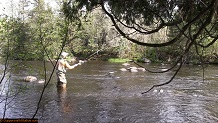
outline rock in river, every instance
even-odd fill
[[[128,70],[125,68],[121,68],[120,71],[124,71],[123,72]]]
[[[26,76],[25,78],[24,76],[24,81],[28,82],[32,82],[37,80],[37,78],[33,76]]]

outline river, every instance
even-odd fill
[[[79,66],[72,70],[68,70],[66,75],[68,82],[66,90],[60,90],[56,88],[56,75],[54,74],[44,93],[38,112],[36,116],[40,123],[94,123],[178,123],[213,123],[218,122],[218,76],[217,72],[218,66],[210,65],[205,68],[203,73],[201,66],[197,66],[187,65],[183,66],[179,73],[170,84],[156,88],[147,93],[142,95],[141,93],[147,90],[155,84],[163,83],[169,80],[175,71],[171,71],[166,73],[157,74],[146,72],[141,72],[133,73],[120,71],[119,69],[125,67],[120,63],[113,63],[102,61],[90,61]],[[14,67],[6,77],[0,86],[1,88],[1,94],[0,113],[1,117],[5,114],[5,118],[32,118],[32,117],[36,110],[37,104],[43,89],[44,85],[43,83],[31,82],[23,82],[22,77],[29,75],[35,76],[39,79],[43,79],[44,70],[43,67],[43,63],[39,61],[19,63],[13,61],[13,64],[17,63],[17,67]],[[164,69],[169,67],[169,65],[145,64],[146,68],[153,69]],[[52,72],[52,66],[50,63],[46,63],[46,70],[47,80]],[[3,63],[0,67],[4,68]],[[132,67],[135,64],[130,63]],[[7,77],[12,79],[7,80]]]

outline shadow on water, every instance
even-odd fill
[[[68,81],[66,89],[56,88],[56,76],[53,77],[46,90],[41,103],[39,112],[37,115],[41,122],[51,123],[55,122],[72,123],[70,122],[79,123],[88,122],[107,123],[111,122],[118,123],[134,123],[151,122],[162,123],[169,122],[174,123],[195,122],[193,123],[206,122],[218,122],[218,105],[217,101],[218,97],[218,85],[217,66],[209,66],[205,71],[205,81],[202,80],[202,72],[200,67],[192,66],[184,66],[175,79],[171,84],[155,89],[145,95],[141,95],[141,92],[148,90],[153,84],[157,84],[165,82],[174,74],[171,72],[160,74],[154,74],[146,72],[140,72],[136,73],[124,72],[118,70],[123,67],[121,63],[112,63],[100,61],[90,61],[72,70],[68,70],[66,76]],[[43,87],[45,85],[38,83],[30,83],[16,82],[14,79],[13,86],[15,90],[21,87],[23,88],[23,92],[18,95],[9,105],[6,116],[10,118],[31,117],[34,112]],[[36,62],[34,63],[27,63],[38,72],[40,64]],[[147,67],[154,68],[166,68],[169,66],[163,66],[147,64]],[[20,77],[29,72],[19,72],[18,72],[14,72],[15,77]],[[4,107],[4,103],[0,103],[0,107]],[[48,65],[48,71],[53,67]],[[2,109],[0,113],[2,115],[3,111]],[[1,95],[1,99],[5,96]],[[17,70],[22,71],[22,69]]]

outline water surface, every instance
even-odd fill
[[[174,80],[169,84],[152,90],[148,93],[141,95],[141,93],[147,90],[153,85],[163,83],[169,80],[175,71],[159,74],[144,72],[133,73],[127,72],[121,72],[119,69],[123,67],[122,63],[112,63],[101,61],[90,61],[72,70],[68,70],[66,75],[68,82],[66,90],[60,90],[56,88],[56,76],[54,75],[47,87],[40,104],[40,108],[36,117],[41,122],[51,123],[55,122],[74,123],[87,123],[91,122],[100,123],[156,123],[181,123],[188,122],[192,123],[207,122],[213,123],[218,122],[218,83],[217,66],[208,66],[203,74],[201,66],[184,66]],[[11,79],[5,82],[1,83],[1,92],[0,115],[3,116],[5,106],[7,109],[4,116],[7,118],[31,118],[35,112],[44,84],[35,82],[27,83],[23,82],[21,78],[28,75],[33,75],[40,79],[43,79],[43,63],[35,61],[31,62],[22,63],[22,66],[11,71]],[[146,67],[152,69],[164,69],[169,67],[169,65],[165,65],[145,64]],[[52,72],[52,65],[47,62],[46,67],[47,79]],[[7,102],[4,100],[8,95]],[[10,83],[8,87],[6,83]],[[205,78],[203,81],[203,75]]]

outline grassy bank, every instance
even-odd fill
[[[115,58],[109,58],[108,60],[109,62],[118,63],[126,62],[131,61],[129,59]]]

